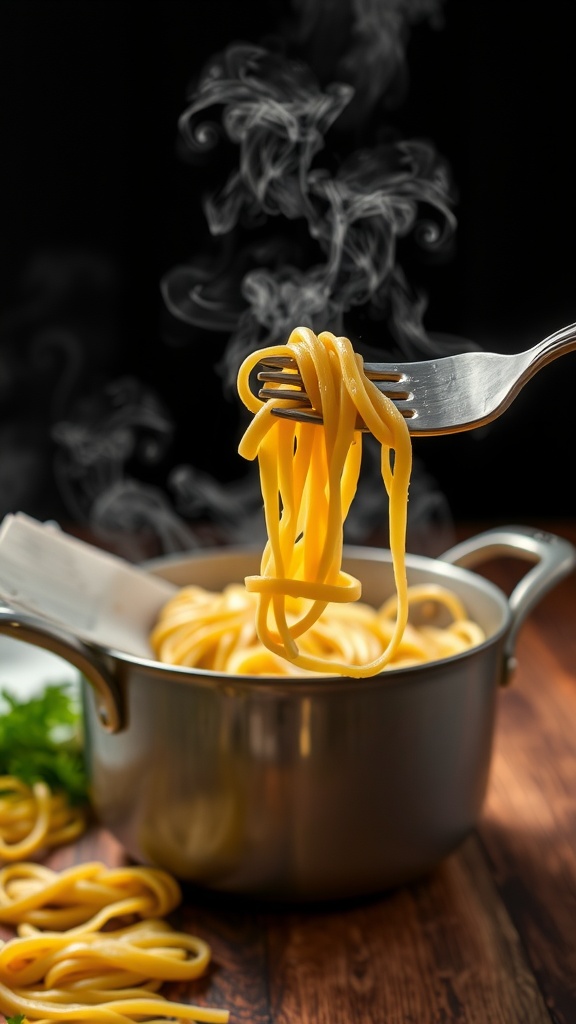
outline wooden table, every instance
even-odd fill
[[[497,729],[489,790],[478,830],[428,878],[390,893],[344,905],[280,909],[188,892],[174,918],[177,925],[207,939],[214,953],[211,974],[188,993],[174,989],[173,998],[230,1008],[232,1024],[523,1024],[576,1024],[576,575],[572,575],[543,598],[520,631],[517,648],[519,668],[511,686],[500,693]],[[105,831],[94,829],[73,847],[60,850],[49,859],[52,866],[63,867],[80,860],[99,858],[111,866],[125,861],[123,851]],[[514,571],[502,563],[492,576],[506,589]],[[576,542],[576,523],[549,526]]]

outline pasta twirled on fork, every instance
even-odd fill
[[[465,608],[453,592],[438,586],[424,590],[408,587],[405,562],[408,493],[413,453],[406,422],[396,407],[363,373],[362,361],[348,339],[325,332],[317,336],[309,328],[297,328],[286,344],[257,350],[244,360],[238,375],[238,394],[254,416],[240,443],[239,453],[248,460],[258,459],[268,541],[262,556],[260,573],[215,594],[195,586],[186,587],[166,605],[149,639],[161,661],[238,674],[301,675],[309,673],[367,677],[388,669],[442,658],[483,641],[482,629],[468,619]],[[389,500],[389,537],[396,594],[379,610],[360,603],[361,583],[342,569],[344,524],[358,486],[362,455],[362,432],[355,427],[359,416],[381,445],[381,475]],[[286,398],[261,401],[251,390],[250,375],[261,359],[291,356],[313,405],[321,414],[322,426],[280,418],[273,413],[278,404],[286,406]],[[414,604],[448,609],[451,621],[447,627],[411,626],[408,612]],[[289,389],[290,369],[281,390]]]

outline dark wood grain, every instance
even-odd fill
[[[475,839],[470,839],[457,854],[452,856],[430,878],[358,907],[340,908],[332,914],[291,914],[269,924],[271,997],[274,1022],[311,1024],[324,1019],[335,1024],[396,1024],[456,1021],[468,1024],[509,1024],[512,1020],[538,1024],[549,1021],[516,933],[500,902]]]
[[[210,973],[190,991],[175,985],[168,994],[181,1000],[230,1008],[233,1024],[576,1024],[576,578],[570,577],[544,597],[522,628],[517,645],[519,668],[510,686],[499,694],[496,736],[488,794],[477,831],[429,877],[390,893],[346,904],[304,908],[263,906],[185,890],[183,902],[174,915],[174,924],[209,941],[214,957]],[[125,861],[121,846],[96,826],[78,844],[52,853],[47,861],[55,868],[94,858],[111,865]],[[495,580],[506,590],[514,582],[515,568],[499,565]],[[576,541],[576,524],[553,524],[554,530]]]
[[[531,623],[525,627],[518,645],[519,669],[511,689],[501,695],[498,727],[491,782],[480,828],[481,839],[488,854],[498,890],[522,939],[531,965],[555,1023],[572,1024],[576,1021],[576,614],[576,589],[572,583],[549,595]]]

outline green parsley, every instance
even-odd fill
[[[6,1024],[26,1024],[26,1017],[22,1014],[17,1014],[13,1016],[6,1017]]]
[[[83,754],[80,707],[78,700],[68,684],[48,684],[43,691],[25,700],[21,700],[5,690],[0,691],[0,774],[13,775],[29,785],[42,779],[54,790],[65,791],[71,803],[85,802],[87,798],[87,780]]]

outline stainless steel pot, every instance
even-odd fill
[[[163,866],[180,878],[216,890],[280,899],[319,899],[355,896],[391,887],[425,873],[459,845],[476,824],[486,791],[491,757],[498,687],[507,683],[514,668],[517,631],[534,604],[576,566],[576,549],[563,538],[523,526],[490,530],[449,550],[440,559],[408,556],[409,583],[442,581],[462,596],[471,616],[485,629],[487,641],[469,652],[418,667],[389,671],[368,681],[339,678],[286,679],[230,676],[199,670],[175,668],[90,645],[7,608],[0,611],[0,631],[53,651],[78,667],[87,681],[83,686],[87,762],[95,813],[137,861]],[[260,551],[224,548],[150,562],[148,569],[180,585],[190,582],[215,590],[258,570]],[[389,552],[375,548],[348,547],[344,567],[363,581],[363,600],[378,605],[393,589]],[[532,564],[510,596],[471,569],[482,561],[512,555]]]

